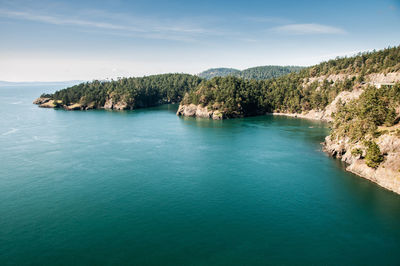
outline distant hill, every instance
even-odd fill
[[[230,68],[215,68],[209,69],[198,74],[199,77],[207,79],[210,79],[214,77],[220,77],[231,76],[238,77],[246,79],[253,79],[260,80],[278,77],[294,72],[299,72],[304,67],[296,66],[273,66],[261,66],[249,68],[241,71],[241,70]]]
[[[222,77],[226,76],[235,75],[239,74],[241,71],[237,69],[231,68],[212,68],[198,74],[199,77],[207,79],[210,79],[214,77]]]

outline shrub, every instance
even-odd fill
[[[363,152],[362,151],[361,149],[357,148],[356,148],[352,150],[351,153],[353,156],[360,156],[361,157]]]
[[[367,166],[371,167],[372,168],[377,168],[383,160],[384,159],[379,147],[374,141],[370,141],[366,143],[368,148],[367,149],[365,159]]]

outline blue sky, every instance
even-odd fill
[[[136,76],[172,72],[197,73],[212,67],[230,67],[242,69],[260,65],[311,65],[338,56],[350,55],[362,51],[400,45],[400,1],[389,0],[373,1],[227,1],[124,1],[120,0],[90,1],[38,1],[18,0],[6,1],[0,0],[0,80],[17,81],[47,81],[104,79],[125,76]]]

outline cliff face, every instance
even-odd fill
[[[125,101],[121,100],[117,101],[113,100],[113,98],[112,97],[108,97],[103,107],[102,108],[110,110],[125,110],[129,109],[128,106],[128,105]]]
[[[360,86],[352,91],[343,91],[339,93],[336,97],[325,109],[321,110],[311,110],[307,112],[299,113],[283,113],[275,112],[271,114],[276,115],[281,115],[300,118],[323,121],[328,122],[333,122],[332,114],[336,112],[337,108],[337,102],[347,103],[352,100],[358,98],[362,94],[363,90]]]
[[[178,110],[176,114],[179,116],[197,117],[202,118],[209,118],[216,120],[220,120],[225,118],[225,117],[224,113],[218,110],[209,110],[208,107],[203,107],[200,105],[196,105],[192,104],[186,105],[181,104],[178,109]]]
[[[392,132],[381,136],[375,140],[384,156],[384,161],[376,168],[369,167],[366,163],[365,156],[365,150],[360,154],[355,155],[351,152],[356,149],[363,149],[363,145],[360,143],[352,143],[347,139],[332,140],[331,136],[327,136],[324,145],[324,150],[334,157],[340,159],[347,164],[346,170],[374,182],[387,189],[400,194],[400,137],[396,135],[396,133]]]

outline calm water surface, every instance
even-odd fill
[[[324,125],[298,119],[268,116],[222,121],[214,121],[178,118],[175,114],[176,105],[126,112],[93,111],[73,112],[39,108],[30,102],[49,87],[0,87],[0,265],[119,265],[123,264],[140,265],[295,265],[400,265],[400,196],[385,190],[363,179],[343,171],[343,165],[322,153],[320,143],[329,131]]]

